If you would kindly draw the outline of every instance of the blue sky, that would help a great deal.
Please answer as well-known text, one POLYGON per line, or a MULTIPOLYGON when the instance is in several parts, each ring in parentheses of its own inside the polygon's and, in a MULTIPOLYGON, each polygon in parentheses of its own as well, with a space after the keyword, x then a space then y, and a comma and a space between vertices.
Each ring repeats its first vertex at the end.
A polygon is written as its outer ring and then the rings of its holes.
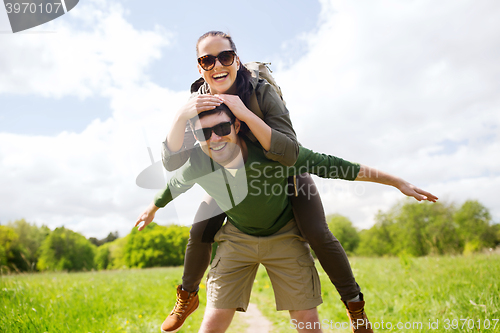
MULTIPOLYGON (((159 159, 160 146, 174 114, 187 99, 189 85, 197 76, 195 46, 197 38, 209 29, 231 32, 243 61, 272 61, 273 74, 282 88, 300 142, 309 148, 373 166, 397 175, 437 195, 445 202, 459 204, 468 199, 477 199, 490 209, 496 222, 500 221, 500 205, 495 197, 500 184, 500 98, 498 94, 500 82, 500 27, 496 20, 500 15, 500 5, 495 1, 443 1, 387 2, 326 0, 318 1, 296 1, 184 2, 83 0, 67 14, 49 23, 18 34, 7 33, 9 26, 5 12, 0 9, 0 214, 0 224, 21 218, 54 228, 63 225, 89 236, 105 237, 109 232, 117 230, 124 236, 157 191, 142 189, 135 184, 136 176, 151 164, 147 147, 151 147, 155 160, 159 159)), ((376 211, 387 209, 403 198, 397 190, 379 185, 317 179, 326 212, 346 215, 360 228, 371 227, 376 211)), ((202 194, 198 188, 159 212, 157 222, 189 224, 202 194)))

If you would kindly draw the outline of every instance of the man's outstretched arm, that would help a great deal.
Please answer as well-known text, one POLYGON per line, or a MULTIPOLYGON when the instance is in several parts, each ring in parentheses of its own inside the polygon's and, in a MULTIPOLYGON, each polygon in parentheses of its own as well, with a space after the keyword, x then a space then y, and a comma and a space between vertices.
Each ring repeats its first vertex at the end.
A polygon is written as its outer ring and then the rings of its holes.
POLYGON ((378 183, 393 186, 399 189, 405 195, 414 197, 417 201, 426 200, 433 202, 437 202, 438 198, 432 194, 423 190, 400 178, 370 167, 361 164, 360 169, 355 181, 365 181, 378 183))

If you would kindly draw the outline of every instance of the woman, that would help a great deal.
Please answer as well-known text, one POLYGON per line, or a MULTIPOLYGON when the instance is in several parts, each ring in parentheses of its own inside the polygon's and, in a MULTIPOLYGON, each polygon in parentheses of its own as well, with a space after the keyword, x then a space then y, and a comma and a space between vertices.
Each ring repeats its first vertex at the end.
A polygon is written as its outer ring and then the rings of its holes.
MULTIPOLYGON (((198 68, 203 80, 192 88, 193 96, 177 113, 170 131, 163 146, 163 161, 166 168, 171 171, 181 166, 189 157, 189 149, 194 143, 194 138, 185 131, 188 120, 205 111, 210 110, 223 103, 229 107, 236 117, 245 123, 253 136, 261 144, 268 158, 289 166, 295 163, 298 153, 298 143, 285 105, 272 86, 266 81, 257 79, 245 68, 236 54, 236 47, 231 37, 223 32, 211 31, 201 36, 197 42, 198 68), (263 120, 247 107, 255 96, 262 112, 263 120)), ((302 234, 311 246, 328 276, 337 289, 352 320, 365 319, 363 299, 344 250, 338 241, 328 229, 322 204, 314 183, 308 173, 297 177, 296 189, 308 189, 309 193, 298 191, 291 198, 296 222, 302 234)), ((198 306, 197 292, 199 284, 209 263, 214 235, 222 225, 225 215, 212 198, 206 198, 199 208, 191 230, 185 260, 184 272, 182 285, 178 287, 176 306, 162 325, 162 330, 166 332, 175 332, 181 327, 185 320, 198 306)))

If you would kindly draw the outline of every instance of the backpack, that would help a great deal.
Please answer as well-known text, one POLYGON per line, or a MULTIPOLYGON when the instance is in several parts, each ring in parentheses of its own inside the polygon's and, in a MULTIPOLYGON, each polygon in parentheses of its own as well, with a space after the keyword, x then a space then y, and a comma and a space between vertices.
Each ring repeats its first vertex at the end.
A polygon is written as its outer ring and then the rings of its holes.
MULTIPOLYGON (((254 62, 250 62, 243 65, 251 72, 252 76, 258 79, 261 78, 266 80, 274 89, 285 105, 286 105, 285 101, 284 101, 281 89, 271 74, 272 72, 268 65, 272 63, 254 62)), ((249 99, 249 109, 262 119, 264 118, 263 114, 260 108, 256 95, 254 90, 249 99)))
MULTIPOLYGON (((286 106, 281 89, 277 83, 272 75, 271 76, 272 71, 268 66, 272 63, 256 62, 248 62, 243 65, 250 71, 252 76, 258 79, 260 78, 266 80, 274 89, 286 106)), ((249 104, 247 107, 262 119, 264 118, 257 99, 255 89, 249 99, 249 104)), ((199 87, 205 82, 203 78, 198 78, 191 86, 191 93, 198 91, 199 87)))

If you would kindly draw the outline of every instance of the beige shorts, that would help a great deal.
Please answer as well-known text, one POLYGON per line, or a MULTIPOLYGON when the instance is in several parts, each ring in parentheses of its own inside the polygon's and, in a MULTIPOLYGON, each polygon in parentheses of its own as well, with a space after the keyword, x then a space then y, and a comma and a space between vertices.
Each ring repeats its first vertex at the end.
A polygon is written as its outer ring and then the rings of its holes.
POLYGON ((207 278, 207 306, 220 309, 230 309, 235 308, 239 311, 246 311, 249 302, 251 291, 259 265, 264 264, 271 281, 274 291, 277 310, 304 310, 314 308, 322 303, 320 282, 308 244, 302 238, 294 220, 292 220, 275 234, 265 237, 253 236, 243 233, 231 224, 227 222, 219 231, 215 237, 218 247, 207 278))

